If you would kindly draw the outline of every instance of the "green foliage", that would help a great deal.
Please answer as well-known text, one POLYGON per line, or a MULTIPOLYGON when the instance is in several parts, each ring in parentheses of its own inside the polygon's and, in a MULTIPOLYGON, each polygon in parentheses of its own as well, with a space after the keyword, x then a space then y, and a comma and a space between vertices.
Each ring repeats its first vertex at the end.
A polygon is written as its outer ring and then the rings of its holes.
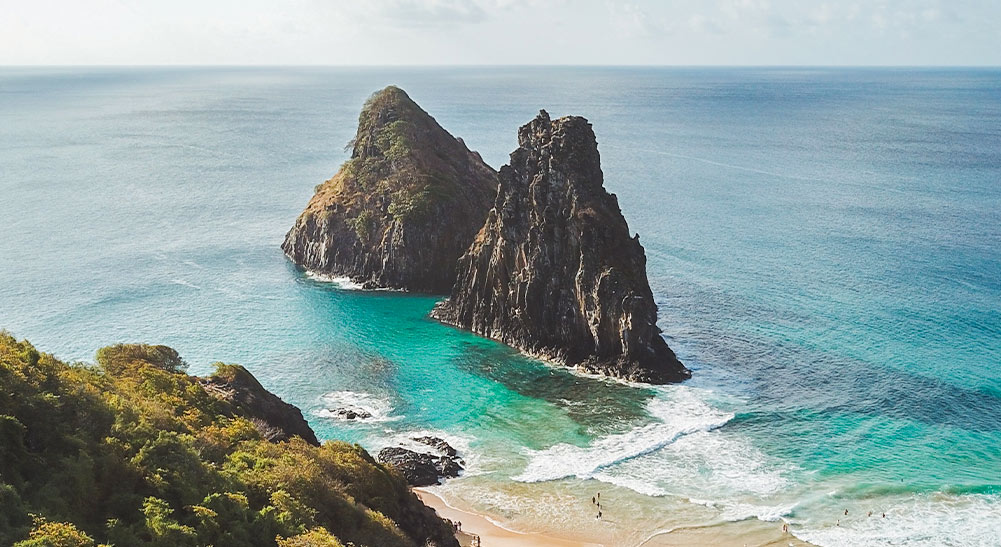
POLYGON ((432 212, 433 206, 433 198, 431 192, 426 188, 421 189, 405 188, 393 193, 391 202, 388 208, 389 213, 398 221, 410 220, 424 218, 432 212))
POLYGON ((277 541, 278 547, 343 547, 342 543, 323 528, 318 528, 286 539, 278 538, 277 541))
POLYGON ((17 542, 13 547, 94 547, 95 543, 91 537, 77 529, 73 524, 62 522, 49 522, 42 518, 38 518, 27 540, 17 542))
POLYGON ((414 136, 416 129, 412 122, 401 119, 392 122, 378 129, 375 136, 375 143, 385 158, 393 162, 398 162, 406 158, 413 148, 415 140, 414 136))
POLYGON ((377 230, 376 221, 376 215, 370 210, 367 209, 362 211, 354 218, 347 221, 354 231, 362 243, 369 243, 377 230))
MULTIPOLYGON (((423 509, 397 474, 379 465, 360 447, 334 442, 316 448, 297 437, 288 443, 272 444, 263 439, 251 421, 228 401, 211 396, 196 379, 184 373, 185 363, 168 347, 133 344, 112 346, 98 351, 98 367, 67 365, 0 331, 0 485, 0 544, 23 547, 95 545, 95 539, 119 546, 300 546, 342 545, 341 540, 359 545, 417 545, 427 538, 406 536, 397 522, 413 522, 423 509)), ((258 382, 242 366, 218 364, 215 375, 244 382, 258 382)), ((424 520, 417 528, 437 532, 438 520, 424 520)))
POLYGON ((139 364, 150 365, 169 372, 184 372, 188 367, 173 348, 161 345, 133 344, 119 344, 99 349, 97 353, 97 361, 108 374, 117 374, 139 364))

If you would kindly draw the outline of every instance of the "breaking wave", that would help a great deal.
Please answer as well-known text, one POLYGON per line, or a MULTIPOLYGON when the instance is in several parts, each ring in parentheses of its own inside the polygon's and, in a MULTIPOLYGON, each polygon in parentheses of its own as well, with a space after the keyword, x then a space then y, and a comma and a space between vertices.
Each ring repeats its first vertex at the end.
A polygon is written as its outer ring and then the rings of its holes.
POLYGON ((394 421, 402 418, 403 416, 393 414, 395 407, 390 400, 368 393, 342 390, 324 394, 320 399, 323 407, 313 413, 317 416, 348 421, 342 411, 352 411, 361 416, 355 420, 364 423, 373 423, 394 421))
POLYGON ((603 470, 661 449, 688 434, 708 431, 721 427, 732 419, 735 415, 711 407, 694 388, 680 387, 671 391, 668 398, 656 397, 648 403, 648 412, 656 421, 633 429, 624 433, 610 435, 596 440, 588 446, 582 447, 569 444, 559 444, 541 451, 527 451, 530 460, 524 471, 513 479, 520 482, 541 482, 571 477, 592 478, 603 470))

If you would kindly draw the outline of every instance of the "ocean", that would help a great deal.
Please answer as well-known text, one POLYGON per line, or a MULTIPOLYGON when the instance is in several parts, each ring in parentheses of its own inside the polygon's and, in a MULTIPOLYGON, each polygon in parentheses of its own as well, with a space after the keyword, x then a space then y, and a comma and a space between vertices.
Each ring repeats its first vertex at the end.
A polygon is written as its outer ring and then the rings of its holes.
POLYGON ((218 361, 243 363, 270 389, 301 408, 320 438, 353 441, 374 452, 423 432, 443 436, 463 451, 467 474, 437 489, 442 497, 486 513, 515 529, 557 531, 614 545, 656 545, 680 528, 735 530, 767 523, 818 545, 1001 545, 1001 75, 994 69, 657 68, 0 68, 0 326, 63 359, 89 361, 100 346, 134 340, 176 347, 197 375, 218 361), (355 290, 349 284, 311 277, 289 263, 278 246, 317 186, 344 162, 364 98, 388 84, 400 85, 444 127, 498 168, 516 146, 516 129, 543 108, 554 116, 576 114, 590 119, 598 139, 607 189, 617 195, 625 217, 647 250, 649 276, 667 341, 695 375, 681 386, 648 387, 575 374, 426 318, 439 296, 355 290), (374 419, 352 423, 330 412, 346 405, 366 409, 374 419), (604 519, 597 521, 590 497, 602 492, 604 519))

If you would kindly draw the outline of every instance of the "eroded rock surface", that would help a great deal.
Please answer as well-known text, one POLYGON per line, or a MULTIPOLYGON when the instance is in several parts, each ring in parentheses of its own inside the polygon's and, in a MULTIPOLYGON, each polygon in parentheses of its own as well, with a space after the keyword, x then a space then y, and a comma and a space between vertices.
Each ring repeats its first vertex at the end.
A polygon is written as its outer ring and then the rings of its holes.
POLYGON ((286 236, 282 249, 298 265, 311 271, 333 276, 345 276, 367 288, 389 288, 448 295, 454 283, 456 263, 482 225, 496 193, 497 174, 458 138, 453 137, 399 88, 391 86, 373 95, 366 103, 360 115, 351 157, 333 178, 317 187, 316 193, 286 236))
POLYGON ((434 449, 438 453, 419 452, 402 447, 385 447, 378 453, 378 460, 399 470, 411 486, 426 486, 438 484, 444 479, 458 477, 464 469, 464 462, 458 455, 457 451, 444 440, 436 437, 415 437, 414 441, 428 446, 434 449))
POLYGON ((615 196, 605 191, 595 136, 586 118, 568 117, 552 120, 544 110, 533 121, 518 130, 519 147, 511 154, 510 164, 500 169, 500 185, 493 208, 469 249, 459 260, 457 280, 450 297, 435 308, 432 315, 440 320, 538 355, 594 372, 631 380, 657 383, 678 382, 691 376, 663 339, 657 326, 657 309, 647 280, 645 255, 638 236, 632 238, 615 196))

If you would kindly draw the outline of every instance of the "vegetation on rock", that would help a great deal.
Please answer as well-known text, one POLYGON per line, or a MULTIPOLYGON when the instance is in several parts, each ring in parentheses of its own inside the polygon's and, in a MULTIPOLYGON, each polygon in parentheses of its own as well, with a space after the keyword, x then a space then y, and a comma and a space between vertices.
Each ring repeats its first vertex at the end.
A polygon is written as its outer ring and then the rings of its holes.
POLYGON ((315 194, 286 237, 282 249, 300 266, 323 273, 346 276, 372 287, 385 287, 447 294, 455 280, 455 263, 482 225, 496 193, 497 175, 482 159, 444 129, 400 89, 392 85, 372 95, 361 110, 356 136, 349 144, 353 154, 333 178, 317 187, 315 194))

